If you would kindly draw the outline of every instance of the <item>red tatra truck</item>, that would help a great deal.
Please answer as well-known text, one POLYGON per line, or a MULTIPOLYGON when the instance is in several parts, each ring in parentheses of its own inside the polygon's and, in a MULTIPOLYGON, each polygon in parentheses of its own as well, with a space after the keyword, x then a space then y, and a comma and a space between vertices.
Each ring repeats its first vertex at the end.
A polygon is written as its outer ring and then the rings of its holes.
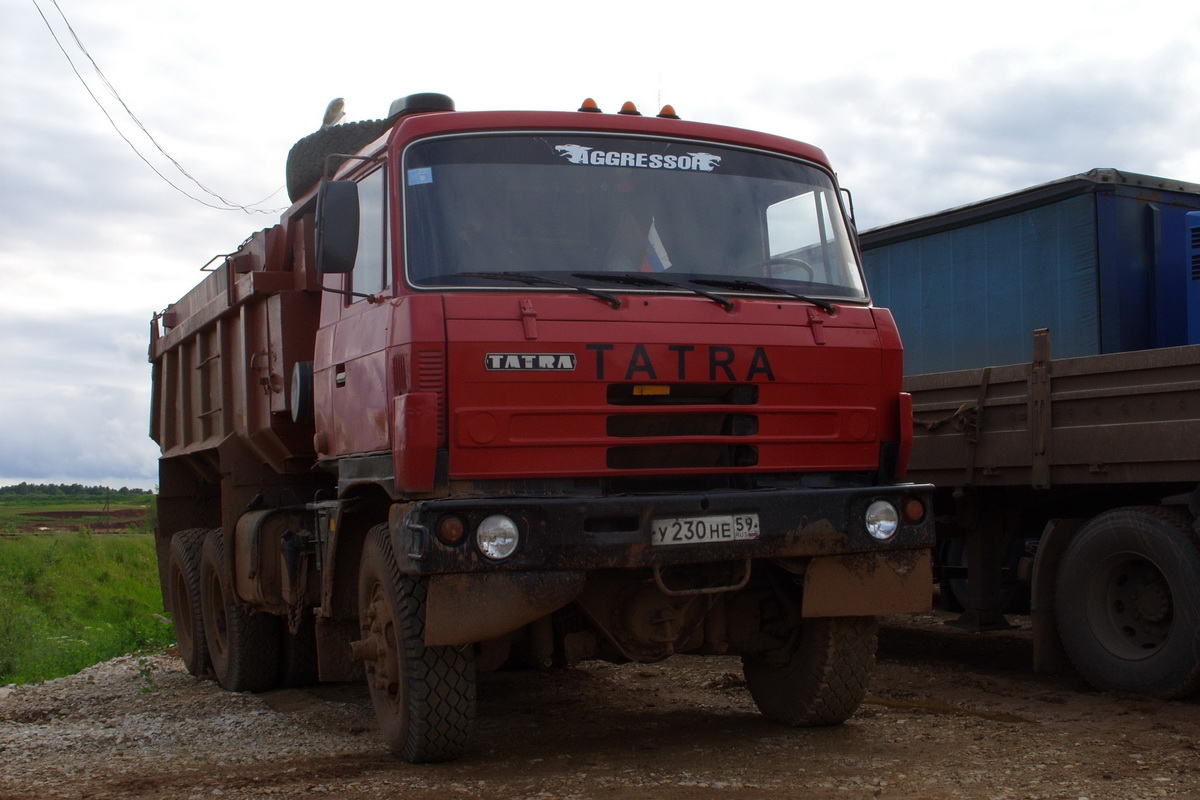
POLYGON ((443 94, 402 97, 386 119, 327 126, 297 143, 288 159, 289 208, 276 225, 254 234, 152 322, 153 438, 161 445, 158 546, 161 579, 186 667, 235 691, 365 677, 382 733, 393 752, 410 762, 451 759, 462 753, 473 722, 477 672, 516 662, 544 667, 590 659, 648 663, 681 653, 740 655, 749 691, 764 715, 790 725, 836 725, 861 703, 874 660, 877 615, 926 609, 931 602, 931 487, 905 482, 911 402, 901 389, 902 344, 890 313, 872 306, 834 174, 820 149, 784 138, 680 120, 668 106, 657 117, 601 113, 590 100, 576 112, 458 112, 443 94))

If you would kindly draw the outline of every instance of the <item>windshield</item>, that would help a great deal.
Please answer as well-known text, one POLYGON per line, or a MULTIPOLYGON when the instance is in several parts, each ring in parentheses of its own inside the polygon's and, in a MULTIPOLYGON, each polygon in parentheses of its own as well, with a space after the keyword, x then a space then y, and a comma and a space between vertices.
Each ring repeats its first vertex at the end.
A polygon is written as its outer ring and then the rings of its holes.
POLYGON ((776 290, 863 301, 865 292, 833 182, 826 173, 804 162, 770 154, 685 141, 562 134, 523 134, 450 137, 419 142, 406 149, 404 164, 407 279, 417 287, 480 285, 482 274, 509 273, 534 286, 544 279, 612 288, 615 282, 642 289, 700 282, 717 290, 776 290), (663 281, 626 281, 620 277, 630 273, 663 281))

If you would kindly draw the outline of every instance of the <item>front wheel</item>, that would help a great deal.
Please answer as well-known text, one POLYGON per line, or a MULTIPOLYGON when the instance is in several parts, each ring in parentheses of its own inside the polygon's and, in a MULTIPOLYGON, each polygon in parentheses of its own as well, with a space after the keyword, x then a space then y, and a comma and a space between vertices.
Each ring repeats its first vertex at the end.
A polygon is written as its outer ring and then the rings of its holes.
POLYGON ((456 759, 463 751, 473 726, 475 711, 474 647, 425 646, 423 636, 426 588, 423 582, 399 572, 386 524, 372 529, 364 545, 360 567, 358 602, 361 639, 353 644, 355 658, 364 661, 368 686, 377 721, 388 747, 398 757, 413 764, 456 759))
POLYGON ((1081 676, 1098 689, 1151 695, 1167 699, 1185 697, 1200 690, 1200 539, 1185 516, 1157 507, 1118 509, 1094 518, 1079 530, 1066 550, 1058 575, 1055 595, 1056 617, 1063 646, 1081 676))
POLYGON ((807 727, 837 725, 851 717, 863 700, 874 665, 877 642, 877 620, 873 617, 826 617, 804 619, 799 636, 799 642, 788 658, 778 658, 779 654, 748 654, 743 657, 743 670, 749 691, 761 712, 770 719, 790 726, 807 727))

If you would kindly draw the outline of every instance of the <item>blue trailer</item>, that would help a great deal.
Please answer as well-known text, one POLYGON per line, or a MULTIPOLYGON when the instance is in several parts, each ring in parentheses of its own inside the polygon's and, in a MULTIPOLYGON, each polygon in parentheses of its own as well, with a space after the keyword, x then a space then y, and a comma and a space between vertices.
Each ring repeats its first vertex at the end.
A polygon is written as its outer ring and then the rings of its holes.
POLYGON ((1030 602, 1035 638, 1035 667, 1051 672, 1072 665, 1097 688, 1183 698, 1200 689, 1200 185, 1098 168, 1029 189, 861 233, 861 247, 875 302, 891 307, 905 341, 906 389, 913 395, 914 439, 909 477, 936 485, 942 596, 963 607, 959 624, 978 631, 1008 627, 1005 613, 1030 602))
POLYGON ((1030 331, 1044 327, 1053 331, 1055 355, 1067 358, 1200 343, 1200 270, 1192 251, 1200 205, 1200 185, 1102 168, 985 201, 865 232, 860 236, 874 301, 891 309, 904 336, 906 366, 911 375, 1027 361, 1030 331))

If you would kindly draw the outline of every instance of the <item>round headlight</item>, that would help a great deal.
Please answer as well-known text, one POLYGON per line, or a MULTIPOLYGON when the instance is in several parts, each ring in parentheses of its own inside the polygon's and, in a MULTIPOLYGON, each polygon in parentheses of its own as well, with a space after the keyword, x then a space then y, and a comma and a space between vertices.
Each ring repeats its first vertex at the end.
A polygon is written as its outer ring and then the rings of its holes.
POLYGON ((519 543, 519 531, 515 521, 503 515, 494 515, 488 517, 481 522, 476 531, 476 543, 481 553, 488 558, 494 560, 502 560, 512 555, 515 551, 519 543))
POLYGON ((874 538, 882 540, 891 538, 899 528, 899 515, 897 510, 892 504, 885 501, 875 501, 869 506, 865 515, 865 521, 867 530, 874 538))

